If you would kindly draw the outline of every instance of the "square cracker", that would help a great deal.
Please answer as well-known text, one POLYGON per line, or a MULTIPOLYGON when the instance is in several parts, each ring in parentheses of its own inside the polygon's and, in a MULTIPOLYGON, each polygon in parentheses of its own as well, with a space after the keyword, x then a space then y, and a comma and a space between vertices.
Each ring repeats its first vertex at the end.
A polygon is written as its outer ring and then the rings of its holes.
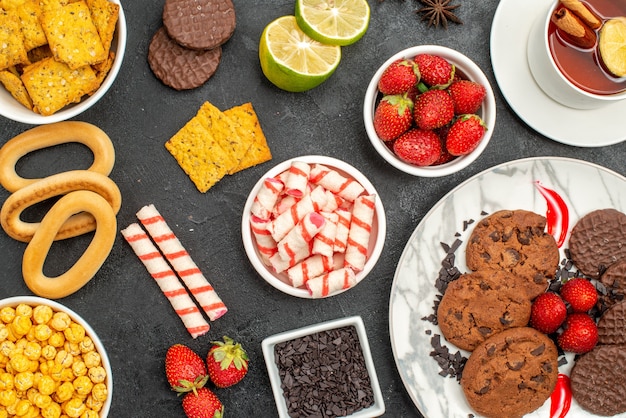
POLYGON ((74 70, 70 69, 67 65, 52 58, 46 58, 24 68, 24 72, 21 78, 33 102, 33 110, 42 115, 47 116, 52 114, 69 104, 80 101, 82 97, 95 89, 98 81, 94 70, 87 65, 74 70))
POLYGON ((92 19, 88 6, 84 1, 78 1, 53 9, 44 11, 41 22, 51 49, 56 59, 65 63, 72 69, 76 69, 86 65, 91 65, 101 62, 106 59, 108 55, 103 46, 100 37, 92 19))
POLYGON ((27 0, 17 7, 16 11, 20 21, 21 30, 24 38, 24 44, 27 51, 28 51, 46 44, 48 42, 44 31, 40 21, 43 12, 39 3, 39 0, 27 0))
POLYGON ((229 156, 196 115, 189 121, 171 138, 165 143, 165 147, 172 155, 200 192, 205 193, 226 174, 231 163, 229 156))
POLYGON ((119 5, 106 0, 86 0, 86 3, 91 13, 93 22, 99 34, 103 47, 108 54, 116 27, 119 15, 119 5))
POLYGON ((238 124, 237 129, 242 140, 250 145, 239 164, 233 172, 237 172, 270 160, 272 157, 271 152, 257 116, 251 103, 249 102, 226 110, 223 112, 238 124))
POLYGON ((20 77, 13 72, 9 70, 2 70, 0 73, 0 82, 18 102, 27 108, 32 110, 33 104, 20 77))
POLYGON ((22 64, 29 64, 27 53, 24 43, 24 38, 20 26, 19 18, 15 12, 6 12, 0 8, 0 71, 15 65, 22 64))
POLYGON ((207 101, 201 107, 196 116, 203 125, 213 136, 227 154, 229 160, 228 167, 228 174, 232 174, 236 169, 248 148, 248 144, 240 137, 232 120, 219 109, 207 101))

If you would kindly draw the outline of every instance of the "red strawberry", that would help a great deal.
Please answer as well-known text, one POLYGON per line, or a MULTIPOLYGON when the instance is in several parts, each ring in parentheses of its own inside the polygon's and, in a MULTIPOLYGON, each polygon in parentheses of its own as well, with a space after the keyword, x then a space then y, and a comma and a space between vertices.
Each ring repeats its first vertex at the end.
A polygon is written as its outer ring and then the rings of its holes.
POLYGON ((454 116, 454 104, 449 94, 443 90, 429 90, 416 97, 413 113, 415 122, 419 128, 427 130, 439 128, 449 123, 454 116))
POLYGON ((457 156, 469 154, 476 148, 482 139, 486 131, 486 126, 480 117, 474 114, 466 114, 458 117, 456 121, 452 125, 449 130, 446 139, 446 147, 451 154, 457 156))
POLYGON ((454 102, 454 107, 456 115, 465 114, 476 113, 480 107, 486 95, 486 88, 482 85, 476 82, 468 80, 461 80, 453 82, 448 88, 448 91, 454 102))
POLYGON ((421 76, 421 80, 431 88, 445 89, 450 85, 454 78, 455 74, 455 66, 451 64, 445 59, 439 56, 428 54, 419 54, 414 59, 418 66, 421 76))
POLYGON ((389 141, 398 137, 409 129, 413 120, 413 102, 404 95, 389 95, 383 97, 377 106, 375 110, 373 122, 375 131, 381 140, 385 141, 389 141))
POLYGON ((419 166, 427 166, 433 164, 440 156, 442 151, 441 146, 441 140, 435 132, 428 130, 423 130, 418 128, 414 128, 405 133, 396 140, 393 145, 393 151, 399 158, 406 162, 419 166))
POLYGON ((392 95, 405 93, 419 82, 420 76, 419 70, 415 62, 409 59, 398 59, 390 64, 383 72, 379 81, 378 86, 379 91, 385 95, 392 95))
POLYGON ((195 393, 192 392, 185 395, 182 402, 182 406, 185 413, 188 418, 222 418, 224 414, 224 409, 222 403, 214 393, 204 386, 195 393))
POLYGON ((246 352, 241 345, 225 335, 223 341, 213 341, 207 357, 207 363, 209 375, 213 383, 220 388, 224 388, 235 384, 242 380, 247 373, 249 360, 246 352))
POLYGON ((165 359, 165 369, 168 382, 173 390, 180 393, 195 391, 204 386, 208 379, 207 369, 204 362, 201 357, 188 347, 181 344, 175 344, 168 349, 165 359))
POLYGON ((579 277, 570 279, 561 287, 560 292, 562 298, 570 304, 574 312, 586 312, 593 308, 597 302, 598 298, 598 293, 594 285, 589 280, 579 277))
POLYGON ((579 354, 582 354, 592 350, 598 342, 598 332, 596 323, 590 316, 585 313, 572 313, 567 318, 563 326, 564 330, 557 338, 557 342, 563 350, 579 354))
POLYGON ((567 309, 565 303, 558 294, 551 292, 547 292, 538 296, 533 302, 531 309, 530 325, 537 330, 546 334, 550 334, 556 332, 566 318, 567 314, 567 309))

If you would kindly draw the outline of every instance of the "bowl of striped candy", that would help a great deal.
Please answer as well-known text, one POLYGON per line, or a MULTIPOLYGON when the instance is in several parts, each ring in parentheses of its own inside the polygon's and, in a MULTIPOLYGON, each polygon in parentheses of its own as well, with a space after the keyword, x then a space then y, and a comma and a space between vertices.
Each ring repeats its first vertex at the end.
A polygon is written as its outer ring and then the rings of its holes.
POLYGON ((293 296, 312 299, 333 296, 355 287, 372 271, 382 252, 386 235, 386 220, 384 208, 379 195, 372 183, 357 169, 344 161, 325 156, 307 155, 283 161, 264 174, 253 187, 244 206, 242 218, 242 239, 246 253, 253 267, 266 282, 278 290, 293 296))

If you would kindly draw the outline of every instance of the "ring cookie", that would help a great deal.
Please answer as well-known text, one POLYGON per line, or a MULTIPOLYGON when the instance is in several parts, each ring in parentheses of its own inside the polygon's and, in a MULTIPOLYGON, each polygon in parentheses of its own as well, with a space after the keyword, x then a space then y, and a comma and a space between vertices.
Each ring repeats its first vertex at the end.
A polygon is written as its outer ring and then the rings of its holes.
POLYGON ((508 329, 494 335, 478 345, 467 360, 461 380, 462 389, 470 406, 480 415, 489 418, 503 417, 512 418, 520 417, 539 408, 550 396, 555 387, 558 375, 558 352, 554 343, 547 335, 528 327, 508 329))
POLYGON ((162 20, 169 36, 177 43, 186 48, 196 50, 209 50, 221 46, 232 36, 236 26, 236 19, 234 6, 231 0, 166 0, 163 9, 162 20))
POLYGON ((582 408, 596 415, 610 416, 626 412, 626 381, 622 373, 626 368, 626 345, 598 345, 591 351, 577 359, 570 374, 571 386, 573 397, 582 408))
POLYGON ((524 210, 501 210, 490 215, 480 221, 473 230, 466 247, 466 262, 468 267, 474 271, 486 268, 497 269, 503 269, 524 278, 526 282, 526 291, 529 298, 533 299, 546 290, 549 278, 554 277, 559 261, 559 250, 554 237, 545 231, 546 223, 546 218, 536 213, 524 210))
POLYGON ((149 45, 148 62, 154 74, 166 85, 178 90, 187 90, 201 86, 216 72, 220 62, 222 51, 220 46, 207 51, 200 51, 184 48, 169 37, 165 29, 161 27, 153 36, 149 45))
POLYGON ((626 214, 610 208, 593 211, 582 217, 572 229, 569 244, 569 248, 571 259, 579 270, 590 277, 597 278, 612 264, 621 259, 626 257, 626 214))
POLYGON ((486 269, 463 275, 449 284, 437 310, 437 320, 443 336, 459 348, 470 351, 489 337, 508 328, 525 326, 529 321, 531 309, 531 302, 525 294, 524 290, 524 282, 519 280, 518 276, 503 270, 486 269))

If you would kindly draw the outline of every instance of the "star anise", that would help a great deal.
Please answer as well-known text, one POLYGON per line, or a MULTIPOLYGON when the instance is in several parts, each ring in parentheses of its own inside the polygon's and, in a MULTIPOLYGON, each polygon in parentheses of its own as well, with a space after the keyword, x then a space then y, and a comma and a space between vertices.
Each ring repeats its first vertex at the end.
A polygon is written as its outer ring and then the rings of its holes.
POLYGON ((421 0, 419 1, 426 6, 415 11, 419 14, 423 14, 422 20, 429 20, 429 26, 433 26, 437 27, 441 24, 447 30, 447 22, 450 21, 459 24, 464 23, 452 12, 461 5, 451 5, 449 4, 451 0, 421 0))

